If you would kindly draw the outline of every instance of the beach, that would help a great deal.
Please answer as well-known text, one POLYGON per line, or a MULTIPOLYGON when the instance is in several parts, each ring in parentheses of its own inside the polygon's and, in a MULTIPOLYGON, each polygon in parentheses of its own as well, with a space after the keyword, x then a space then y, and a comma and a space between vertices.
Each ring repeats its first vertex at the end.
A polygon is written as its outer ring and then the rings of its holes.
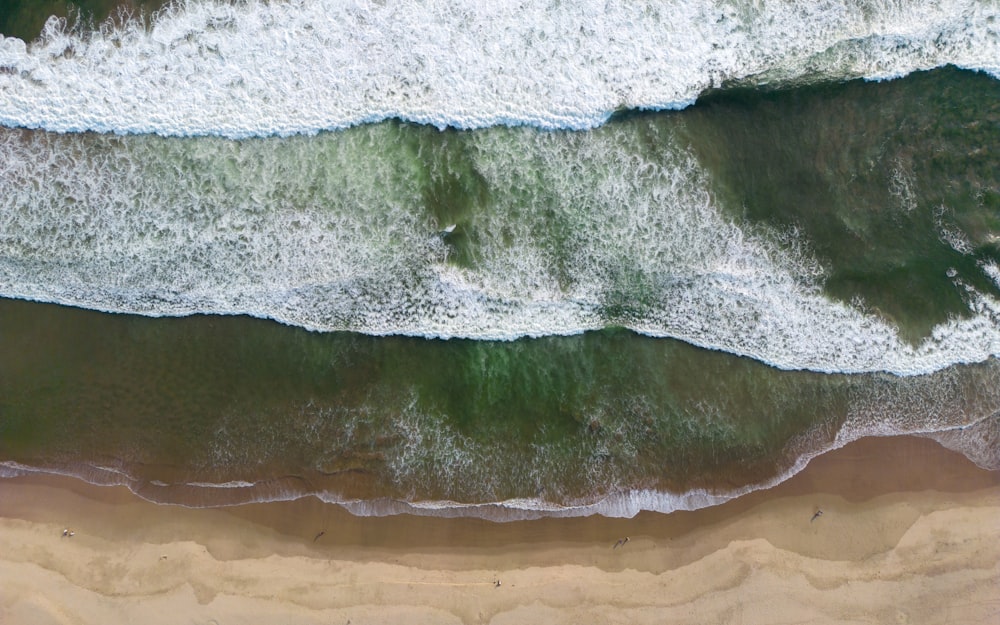
POLYGON ((405 516, 362 518, 315 499, 198 509, 147 503, 121 487, 95 487, 71 478, 32 475, 0 480, 0 623, 51 623, 633 623, 991 623, 1000 615, 1000 473, 981 470, 962 456, 923 438, 867 438, 818 458, 786 483, 709 509, 668 514, 642 513, 631 519, 594 517, 497 523, 480 520, 405 516))
POLYGON ((0 315, 0 624, 291 623, 1000 623, 1000 150, 1000 4, 957 0, 618 3, 332 0, 0 0, 0 315))

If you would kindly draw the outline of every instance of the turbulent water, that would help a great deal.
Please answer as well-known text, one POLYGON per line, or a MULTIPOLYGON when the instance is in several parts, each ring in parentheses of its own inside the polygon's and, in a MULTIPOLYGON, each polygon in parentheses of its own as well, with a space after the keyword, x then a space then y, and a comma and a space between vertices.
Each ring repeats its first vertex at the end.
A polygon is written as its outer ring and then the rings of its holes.
POLYGON ((495 519, 701 507, 780 481, 817 454, 865 435, 930 435, 986 467, 1000 468, 1000 54, 1000 5, 992 2, 688 2, 533 4, 481 7, 453 3, 181 2, 140 20, 89 29, 50 19, 37 41, 0 40, 0 291, 0 420, 0 472, 55 471, 128 486, 154 501, 210 505, 315 494, 361 513, 477 514, 495 519))
POLYGON ((62 30, 58 21, 47 24, 42 40, 29 49, 19 40, 6 39, 0 49, 0 88, 7 94, 0 115, 2 124, 65 131, 124 132, 239 137, 314 132, 396 117, 425 124, 465 128, 525 124, 554 129, 595 127, 617 109, 686 107, 704 90, 734 82, 755 84, 857 77, 886 78, 948 64, 998 73, 1000 52, 996 3, 961 0, 930 2, 851 0, 814 2, 670 0, 639 3, 542 0, 527 3, 429 0, 409 3, 306 0, 236 3, 190 0, 161 11, 148 31, 138 26, 90 33, 83 37, 62 30))

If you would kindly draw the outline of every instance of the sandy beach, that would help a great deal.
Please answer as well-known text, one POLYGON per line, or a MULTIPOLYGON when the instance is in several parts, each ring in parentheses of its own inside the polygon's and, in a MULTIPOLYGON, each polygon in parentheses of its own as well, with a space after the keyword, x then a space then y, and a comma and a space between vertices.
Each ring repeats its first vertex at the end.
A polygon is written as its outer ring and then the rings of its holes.
POLYGON ((581 518, 508 523, 417 517, 360 518, 314 499, 213 509, 191 509, 146 503, 122 488, 95 487, 67 477, 29 476, 0 481, 0 622, 5 624, 224 623, 834 623, 997 623, 1000 612, 1000 474, 979 469, 963 457, 922 438, 865 439, 813 461, 808 468, 784 484, 711 509, 667 515, 642 514, 633 519, 581 518))

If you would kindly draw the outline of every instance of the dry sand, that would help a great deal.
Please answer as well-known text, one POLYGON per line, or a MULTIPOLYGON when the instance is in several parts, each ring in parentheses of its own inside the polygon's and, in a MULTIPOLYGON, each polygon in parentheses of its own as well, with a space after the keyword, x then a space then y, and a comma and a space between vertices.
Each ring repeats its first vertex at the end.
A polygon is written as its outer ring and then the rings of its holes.
POLYGON ((633 519, 557 519, 499 524, 476 520, 411 517, 359 518, 313 499, 219 509, 192 509, 148 504, 121 488, 96 487, 68 478, 33 476, 0 480, 0 624, 94 623, 196 624, 537 623, 1000 623, 1000 473, 980 470, 960 456, 922 438, 866 439, 820 458, 786 484, 708 510, 667 515, 642 514, 633 519), (620 548, 612 548, 625 535, 631 539, 620 548), (825 514, 810 522, 817 508, 825 514))

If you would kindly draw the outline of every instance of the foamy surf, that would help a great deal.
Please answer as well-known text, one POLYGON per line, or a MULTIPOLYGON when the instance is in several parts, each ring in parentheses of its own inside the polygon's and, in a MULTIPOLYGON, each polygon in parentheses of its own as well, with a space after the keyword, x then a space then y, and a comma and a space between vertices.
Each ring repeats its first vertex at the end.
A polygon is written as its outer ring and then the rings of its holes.
POLYGON ((968 0, 893 2, 738 2, 682 1, 634 3, 596 1, 501 3, 427 1, 410 3, 342 2, 335 0, 236 3, 188 0, 157 13, 148 31, 135 23, 94 32, 67 32, 60 21, 50 21, 39 40, 28 45, 12 37, 0 40, 0 125, 68 132, 153 133, 172 136, 215 135, 234 138, 309 133, 396 118, 442 127, 481 128, 499 125, 529 125, 547 129, 583 129, 598 126, 617 110, 683 108, 705 90, 735 82, 752 85, 785 83, 804 80, 884 79, 949 64, 999 75, 998 5, 968 0))
POLYGON ((574 334, 616 326, 757 359, 779 368, 853 373, 877 370, 912 376, 1000 355, 1000 304, 989 294, 968 290, 969 317, 942 323, 917 347, 900 339, 896 328, 874 314, 826 297, 819 286, 823 270, 793 233, 779 238, 747 230, 722 216, 706 174, 685 150, 668 142, 656 156, 644 155, 641 138, 624 128, 610 126, 592 133, 552 135, 521 129, 493 129, 463 136, 463 158, 471 174, 459 176, 436 150, 449 150, 447 142, 418 144, 419 159, 397 145, 414 140, 409 129, 388 124, 317 137, 234 142, 217 139, 175 139, 3 132, 0 138, 0 295, 141 315, 248 314, 314 330, 489 340, 574 334), (422 195, 439 179, 456 179, 488 189, 491 199, 462 207, 444 223, 424 206, 422 195), (457 221, 459 231, 474 240, 467 263, 452 262, 462 249, 441 231, 457 221))

